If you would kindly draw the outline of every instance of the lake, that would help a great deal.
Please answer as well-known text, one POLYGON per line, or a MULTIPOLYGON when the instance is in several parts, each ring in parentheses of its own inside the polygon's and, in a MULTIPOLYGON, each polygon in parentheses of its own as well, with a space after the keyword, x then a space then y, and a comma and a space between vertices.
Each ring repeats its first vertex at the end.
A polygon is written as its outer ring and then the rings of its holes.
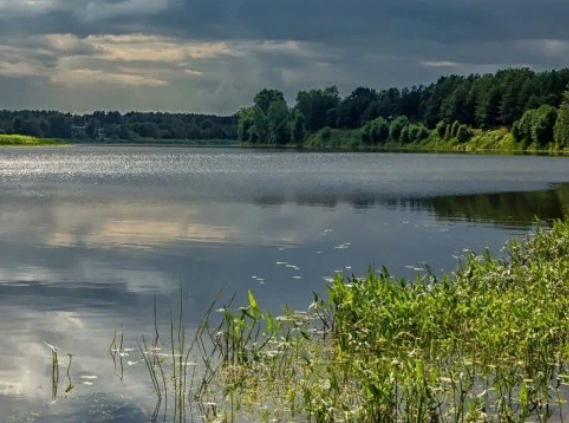
POLYGON ((553 157, 359 153, 310 153, 217 149, 193 149, 146 147, 75 147, 46 149, 0 149, 0 421, 64 422, 68 421, 145 422, 152 411, 153 388, 143 366, 128 349, 136 349, 142 333, 154 332, 153 304, 156 297, 160 325, 167 321, 168 309, 182 294, 188 323, 197 322, 221 287, 223 300, 237 292, 236 305, 244 303, 249 288, 254 291, 261 306, 279 312, 285 304, 304 310, 312 300, 312 291, 323 292, 335 271, 362 276, 370 266, 385 266, 395 275, 413 276, 428 263, 437 274, 455 269, 458 258, 470 250, 481 253, 486 247, 497 254, 510 236, 522 237, 535 229, 536 216, 547 221, 564 217, 569 209, 569 159, 553 157), (125 331, 125 352, 118 363, 107 352, 115 331, 125 331), (48 344, 58 347, 61 374, 55 399, 52 384, 52 354, 48 344), (69 374, 73 387, 66 393, 68 353, 74 357, 69 374))

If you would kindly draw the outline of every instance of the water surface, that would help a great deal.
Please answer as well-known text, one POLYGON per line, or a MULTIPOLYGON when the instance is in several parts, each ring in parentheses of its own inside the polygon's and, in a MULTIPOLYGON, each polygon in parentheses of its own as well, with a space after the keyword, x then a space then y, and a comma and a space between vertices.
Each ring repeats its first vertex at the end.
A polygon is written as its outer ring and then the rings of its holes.
POLYGON ((160 320, 164 322, 168 306, 183 292, 189 322, 197 321, 221 285, 228 296, 237 291, 239 300, 252 288, 262 306, 281 310, 284 303, 303 309, 311 302, 311 291, 323 292, 335 269, 362 275, 370 265, 387 266, 392 273, 410 276, 427 261, 437 272, 453 268, 466 249, 481 251, 486 247, 497 253, 507 238, 531 232, 536 216, 548 220, 565 217, 569 203, 569 159, 548 157, 357 153, 306 153, 239 150, 120 147, 79 147, 62 149, 0 149, 0 420, 52 422, 75 421, 143 421, 151 411, 152 388, 141 364, 125 356, 117 369, 107 351, 115 330, 125 329, 127 347, 135 348, 141 334, 153 332, 153 300, 158 298, 160 320), (57 400, 52 403, 51 352, 46 343, 59 347, 62 371, 57 400), (74 388, 66 394, 65 353, 73 354, 72 376, 74 388))

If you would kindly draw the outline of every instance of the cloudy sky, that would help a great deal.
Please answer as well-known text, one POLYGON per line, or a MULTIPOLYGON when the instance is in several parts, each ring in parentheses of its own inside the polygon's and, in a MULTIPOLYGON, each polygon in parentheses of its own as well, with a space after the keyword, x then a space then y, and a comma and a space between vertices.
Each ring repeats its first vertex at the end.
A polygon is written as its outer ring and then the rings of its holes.
POLYGON ((529 66, 536 69, 569 66, 569 34, 566 19, 569 14, 569 1, 565 0, 0 0, 0 108, 46 108, 78 112, 99 109, 185 111, 231 113, 250 102, 253 95, 264 86, 283 89, 292 101, 297 90, 334 84, 345 94, 358 85, 367 85, 379 88, 429 82, 446 73, 486 72, 509 66, 529 66))

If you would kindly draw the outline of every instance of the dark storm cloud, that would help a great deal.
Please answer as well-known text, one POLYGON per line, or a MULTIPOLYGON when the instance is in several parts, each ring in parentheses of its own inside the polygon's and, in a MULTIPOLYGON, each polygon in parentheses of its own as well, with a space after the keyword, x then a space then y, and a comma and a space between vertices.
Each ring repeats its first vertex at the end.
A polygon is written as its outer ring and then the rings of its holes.
MULTIPOLYGON (((444 42, 485 41, 537 38, 567 39, 566 17, 569 12, 569 3, 563 0, 344 0, 115 0, 84 1, 79 0, 55 2, 52 9, 35 22, 39 31, 70 32, 80 35, 95 33, 120 33, 151 29, 155 33, 175 34, 192 38, 219 39, 293 39, 309 41, 336 42, 364 41, 376 38, 393 36, 404 39, 427 39, 444 42)), ((397 42, 397 39, 386 39, 385 42, 397 42)))
POLYGON ((13 89, 1 78, 20 79, 19 84, 33 84, 36 100, 46 107, 64 107, 72 110, 100 108, 140 108, 229 112, 248 102, 256 91, 266 85, 285 89, 292 100, 295 90, 335 83, 345 92, 361 84, 379 87, 426 83, 445 73, 489 72, 508 66, 529 66, 540 69, 569 65, 569 33, 566 29, 569 3, 565 0, 157 0, 38 0, 31 2, 16 0, 0 0, 0 88, 9 90, 0 99, 0 107, 10 107, 13 89), (66 39, 45 37, 69 33, 66 39), (147 38, 131 40, 133 34, 143 34, 147 38), (121 99, 113 99, 112 92, 121 92, 121 99), (96 90, 88 86, 89 81, 99 84, 96 90), (64 76, 54 78, 49 69, 64 76))

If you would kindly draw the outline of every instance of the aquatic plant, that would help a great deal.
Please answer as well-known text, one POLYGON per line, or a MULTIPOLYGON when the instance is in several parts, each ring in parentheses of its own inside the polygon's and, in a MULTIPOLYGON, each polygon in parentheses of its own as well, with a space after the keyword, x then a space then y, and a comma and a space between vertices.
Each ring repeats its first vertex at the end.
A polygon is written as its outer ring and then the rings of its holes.
MULTIPOLYGON (((164 420, 184 421, 199 418, 208 422, 256 421, 261 422, 368 422, 449 423, 546 421, 554 417, 563 422, 569 381, 569 223, 557 222, 550 231, 541 231, 523 242, 511 241, 505 258, 468 253, 456 271, 438 278, 428 268, 414 280, 393 278, 385 269, 379 272, 371 269, 365 278, 346 278, 338 272, 330 286, 327 300, 315 294, 308 312, 288 311, 278 318, 261 308, 250 291, 247 306, 232 312, 230 305, 219 309, 220 320, 211 315, 215 301, 195 332, 191 344, 185 343, 182 314, 170 323, 171 370, 167 371, 145 340, 141 349, 159 399, 168 391, 173 394, 174 411, 163 415, 164 420), (199 366, 188 366, 191 356, 199 366), (184 411, 195 407, 198 414, 184 411)), ((154 345, 161 339, 156 328, 154 345)))

